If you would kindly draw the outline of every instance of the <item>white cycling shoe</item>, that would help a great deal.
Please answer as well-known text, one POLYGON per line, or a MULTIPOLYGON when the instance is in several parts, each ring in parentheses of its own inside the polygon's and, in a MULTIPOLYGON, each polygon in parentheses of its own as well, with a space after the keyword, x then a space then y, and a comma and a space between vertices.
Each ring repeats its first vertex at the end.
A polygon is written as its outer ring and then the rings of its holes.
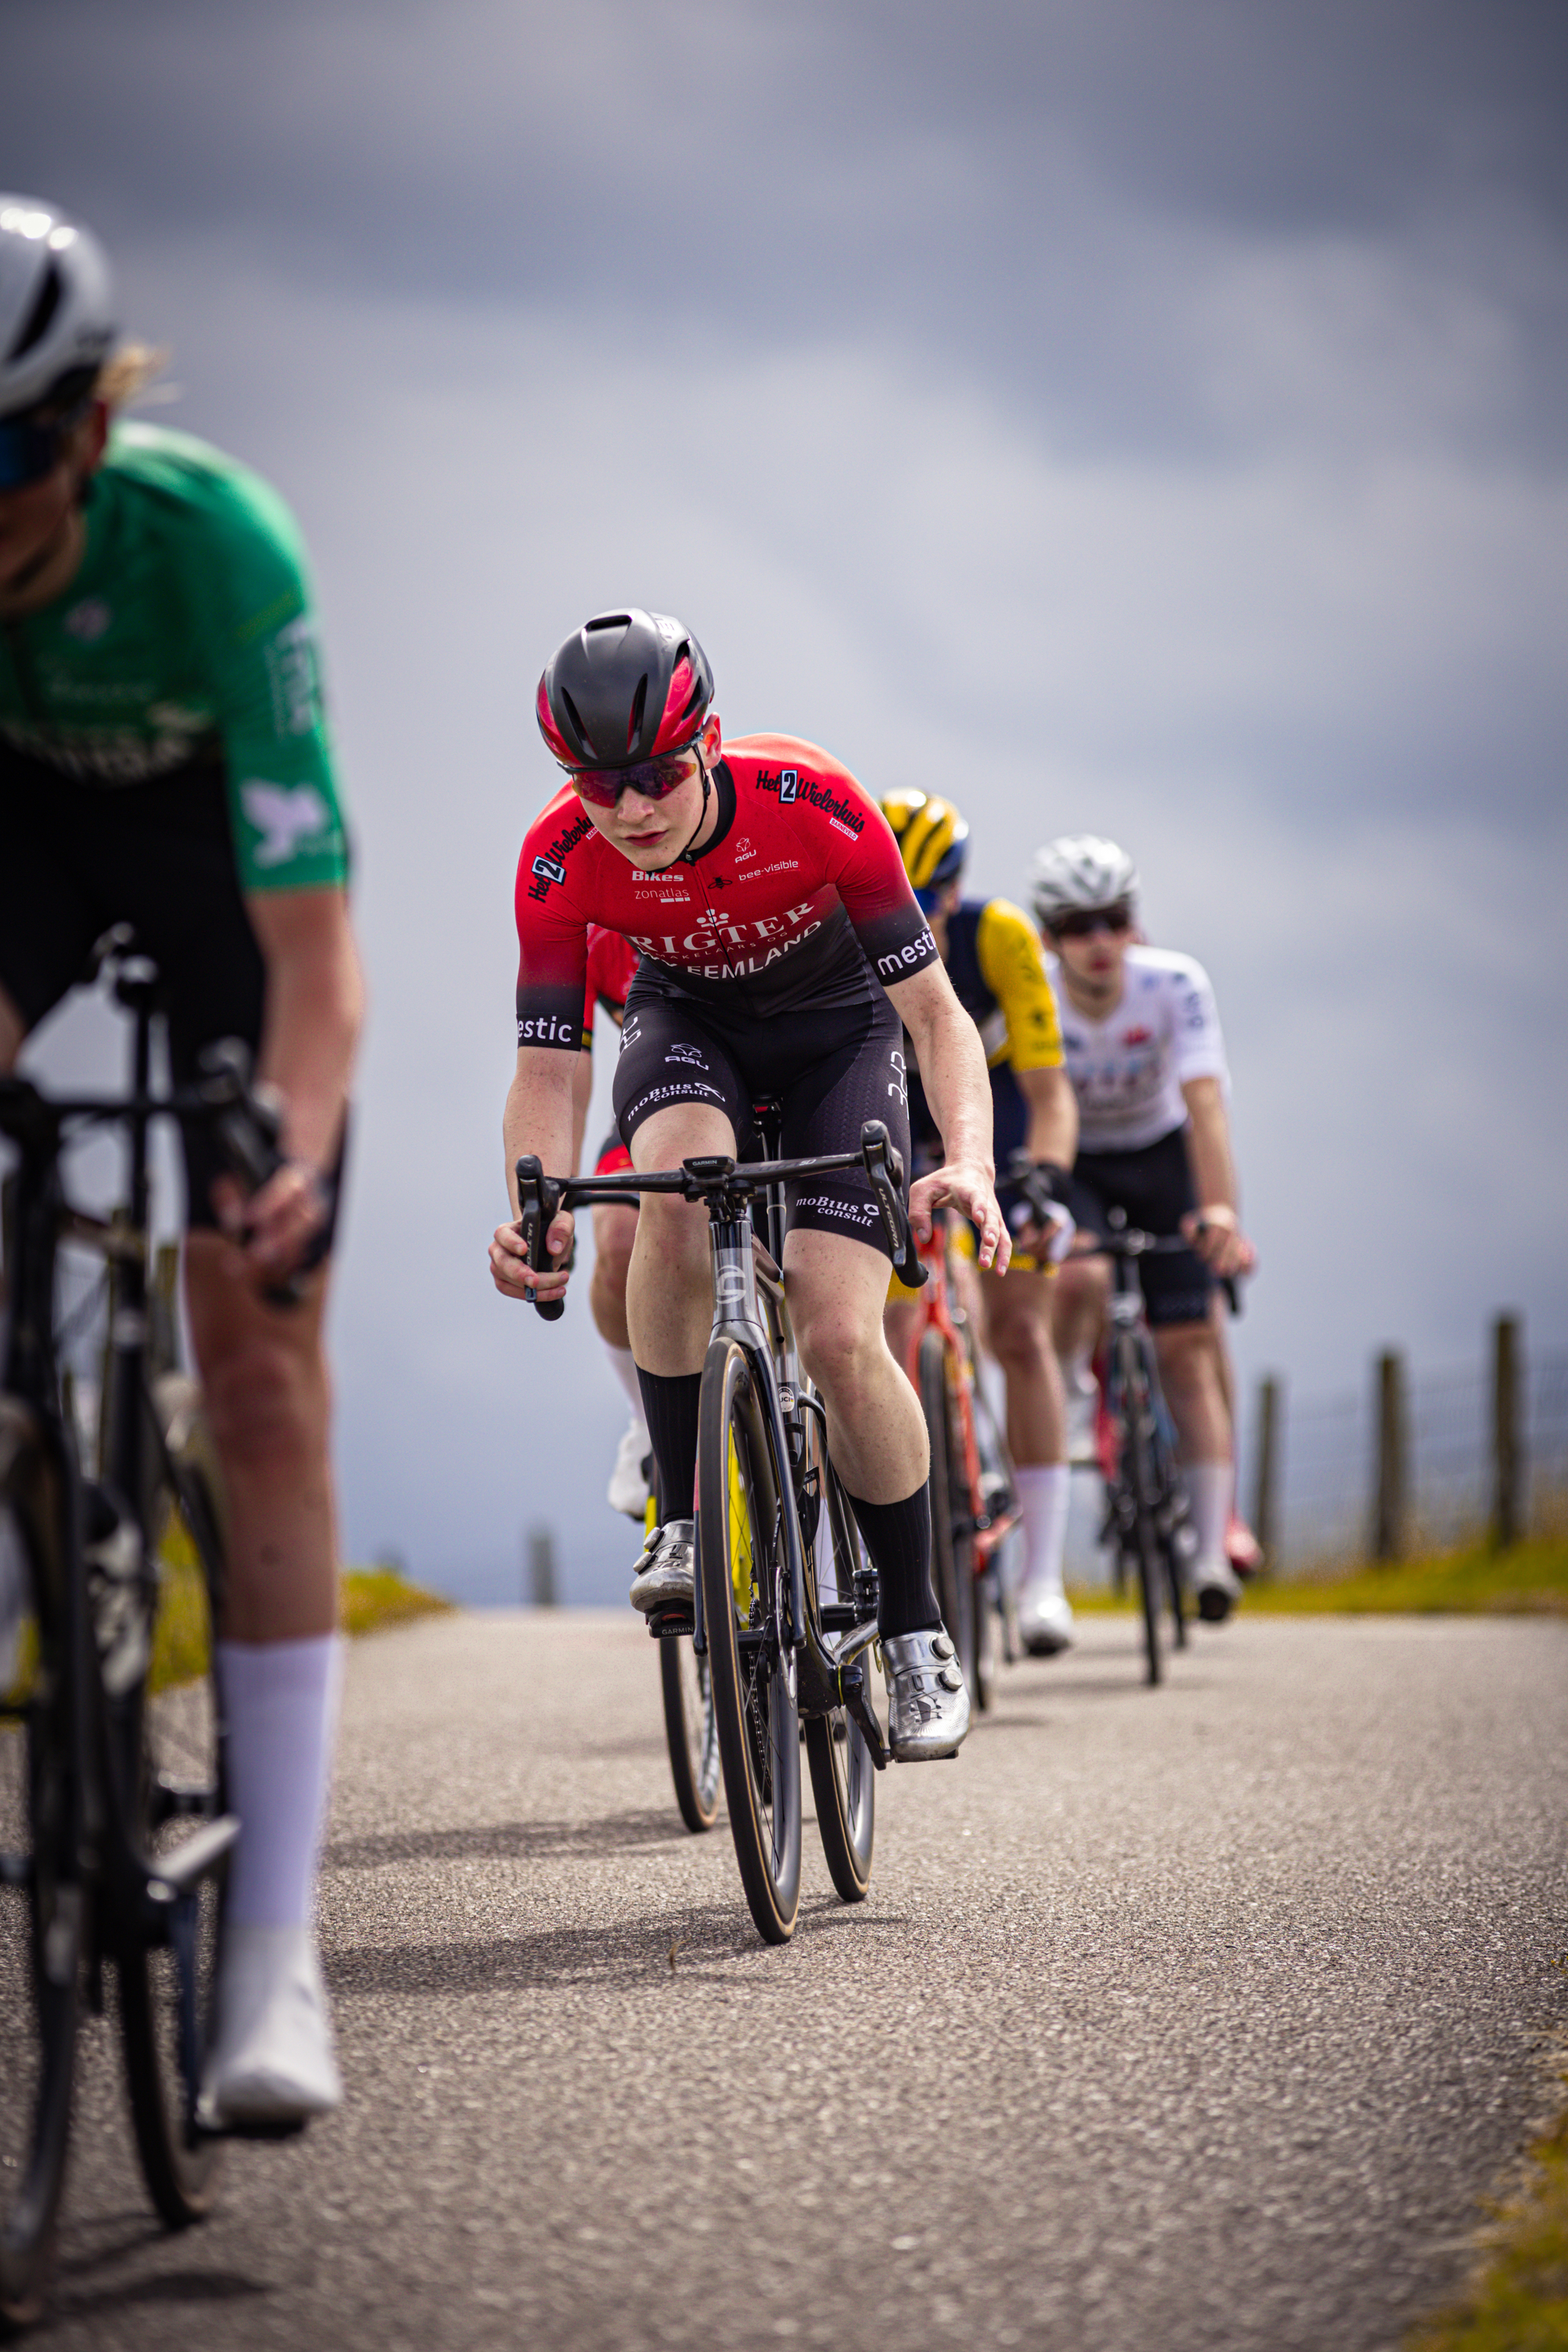
POLYGON ((224 1932, 217 1990, 217 2032, 204 2074, 198 2113, 201 2123, 214 2129, 287 2129, 334 2110, 343 2095, 312 1928, 231 1926, 224 1932))
POLYGON ((1025 1585, 1017 1599, 1019 1637, 1026 1653, 1034 1656, 1053 1656, 1071 1646, 1076 1639, 1072 1609, 1061 1586, 1041 1582, 1025 1585))
POLYGON ((1198 1562, 1192 1570, 1192 1582, 1199 1615, 1205 1622, 1216 1623, 1226 1621, 1243 1590, 1241 1581, 1228 1563, 1220 1559, 1198 1562))
POLYGON ((649 1494, 647 1471, 652 1448, 647 1430, 640 1419, 634 1417, 621 1438, 615 1464, 607 1486, 607 1499, 612 1508, 642 1522, 649 1494))
POLYGON ((649 1616, 667 1610, 693 1610, 695 1584, 694 1521, 689 1518, 670 1520, 650 1531, 634 1573, 629 1597, 633 1606, 649 1616))
POLYGON ((904 1762, 953 1757, 972 1725, 969 1696, 951 1636, 941 1627, 882 1639, 881 1645, 889 1699, 889 1744, 894 1758, 904 1762))

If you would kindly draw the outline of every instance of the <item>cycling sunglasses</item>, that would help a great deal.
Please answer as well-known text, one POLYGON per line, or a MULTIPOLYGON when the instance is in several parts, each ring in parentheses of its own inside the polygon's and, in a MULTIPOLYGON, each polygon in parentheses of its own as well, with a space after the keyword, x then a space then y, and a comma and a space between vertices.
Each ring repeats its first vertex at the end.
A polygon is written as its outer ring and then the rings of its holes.
POLYGON ((598 807, 615 808, 623 792, 629 789, 653 802, 666 797, 698 773, 700 763, 694 748, 689 747, 621 769, 587 769, 569 772, 571 784, 582 798, 598 807))
POLYGON ((47 476, 58 465, 70 424, 58 419, 44 423, 26 415, 0 419, 0 491, 26 488, 47 476))
POLYGON ((1069 939, 1087 938, 1100 930, 1118 936, 1130 932, 1133 927, 1132 909, 1127 902, 1120 902, 1108 908, 1068 912, 1058 916, 1049 926, 1055 937, 1069 939))

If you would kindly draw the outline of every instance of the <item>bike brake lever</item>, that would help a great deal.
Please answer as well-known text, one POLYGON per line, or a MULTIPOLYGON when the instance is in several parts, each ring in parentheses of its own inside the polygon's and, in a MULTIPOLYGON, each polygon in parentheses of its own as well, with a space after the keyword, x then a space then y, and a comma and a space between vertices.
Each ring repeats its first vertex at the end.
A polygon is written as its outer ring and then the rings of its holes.
MULTIPOLYGON (((517 1229, 525 1243, 530 1266, 547 1270, 553 1263, 543 1240, 559 1206, 561 1189, 559 1182, 545 1177, 538 1156, 531 1154, 519 1158, 515 1168, 520 1212, 517 1229)), ((551 1321, 559 1319, 565 1310, 563 1297, 541 1301, 531 1286, 524 1291, 525 1302, 532 1304, 541 1318, 551 1321)))
POLYGON ((873 1120, 864 1123, 861 1132, 861 1153, 872 1191, 879 1205, 890 1250, 893 1272, 905 1288, 917 1290, 929 1281, 929 1271, 918 1257, 902 1197, 903 1160, 882 1121, 873 1120))

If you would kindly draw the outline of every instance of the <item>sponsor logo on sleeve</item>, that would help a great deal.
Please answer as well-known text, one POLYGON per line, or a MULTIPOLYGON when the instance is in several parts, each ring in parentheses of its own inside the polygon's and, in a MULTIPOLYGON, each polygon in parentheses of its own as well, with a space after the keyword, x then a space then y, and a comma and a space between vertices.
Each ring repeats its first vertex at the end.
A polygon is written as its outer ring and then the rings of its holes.
POLYGON ((865 814, 847 794, 834 793, 829 787, 793 768, 773 772, 764 767, 758 770, 754 781, 758 790, 776 794, 782 805, 805 803, 825 814, 841 830, 858 839, 865 829, 865 814))
POLYGON ((313 622, 304 614, 279 629, 263 648, 271 695, 275 730, 279 736, 303 736, 314 732, 321 718, 319 674, 313 622))
POLYGON ((882 980, 897 979, 910 970, 930 961, 937 952, 932 933, 927 926, 918 937, 901 949, 877 957, 877 971, 882 980))
POLYGON ((527 895, 535 903, 543 903, 552 886, 564 883, 566 877, 565 858, 593 828, 584 814, 552 839, 531 861, 531 871, 534 878, 529 884, 527 895))
POLYGON ((310 783, 289 787, 256 779, 239 786, 239 801, 246 819, 261 837, 252 852, 256 866, 268 868, 290 863, 309 846, 321 847, 333 832, 331 811, 321 793, 310 783))

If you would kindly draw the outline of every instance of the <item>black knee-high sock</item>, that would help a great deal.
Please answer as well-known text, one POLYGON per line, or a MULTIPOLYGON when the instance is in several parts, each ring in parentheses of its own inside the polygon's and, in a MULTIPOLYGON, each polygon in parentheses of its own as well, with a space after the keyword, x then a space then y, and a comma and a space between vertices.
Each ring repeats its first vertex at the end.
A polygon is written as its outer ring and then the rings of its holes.
POLYGON ((935 1628, 942 1622, 930 1574, 931 1530, 929 1487, 923 1485, 909 1496, 892 1504, 873 1504, 847 1496, 879 1580, 879 1627, 884 1637, 935 1628))
POLYGON ((653 1374, 637 1366, 637 1378, 656 1465, 658 1517, 661 1524, 668 1518, 691 1518, 694 1512, 694 1490, 698 1451, 700 1373, 670 1377, 653 1374))

